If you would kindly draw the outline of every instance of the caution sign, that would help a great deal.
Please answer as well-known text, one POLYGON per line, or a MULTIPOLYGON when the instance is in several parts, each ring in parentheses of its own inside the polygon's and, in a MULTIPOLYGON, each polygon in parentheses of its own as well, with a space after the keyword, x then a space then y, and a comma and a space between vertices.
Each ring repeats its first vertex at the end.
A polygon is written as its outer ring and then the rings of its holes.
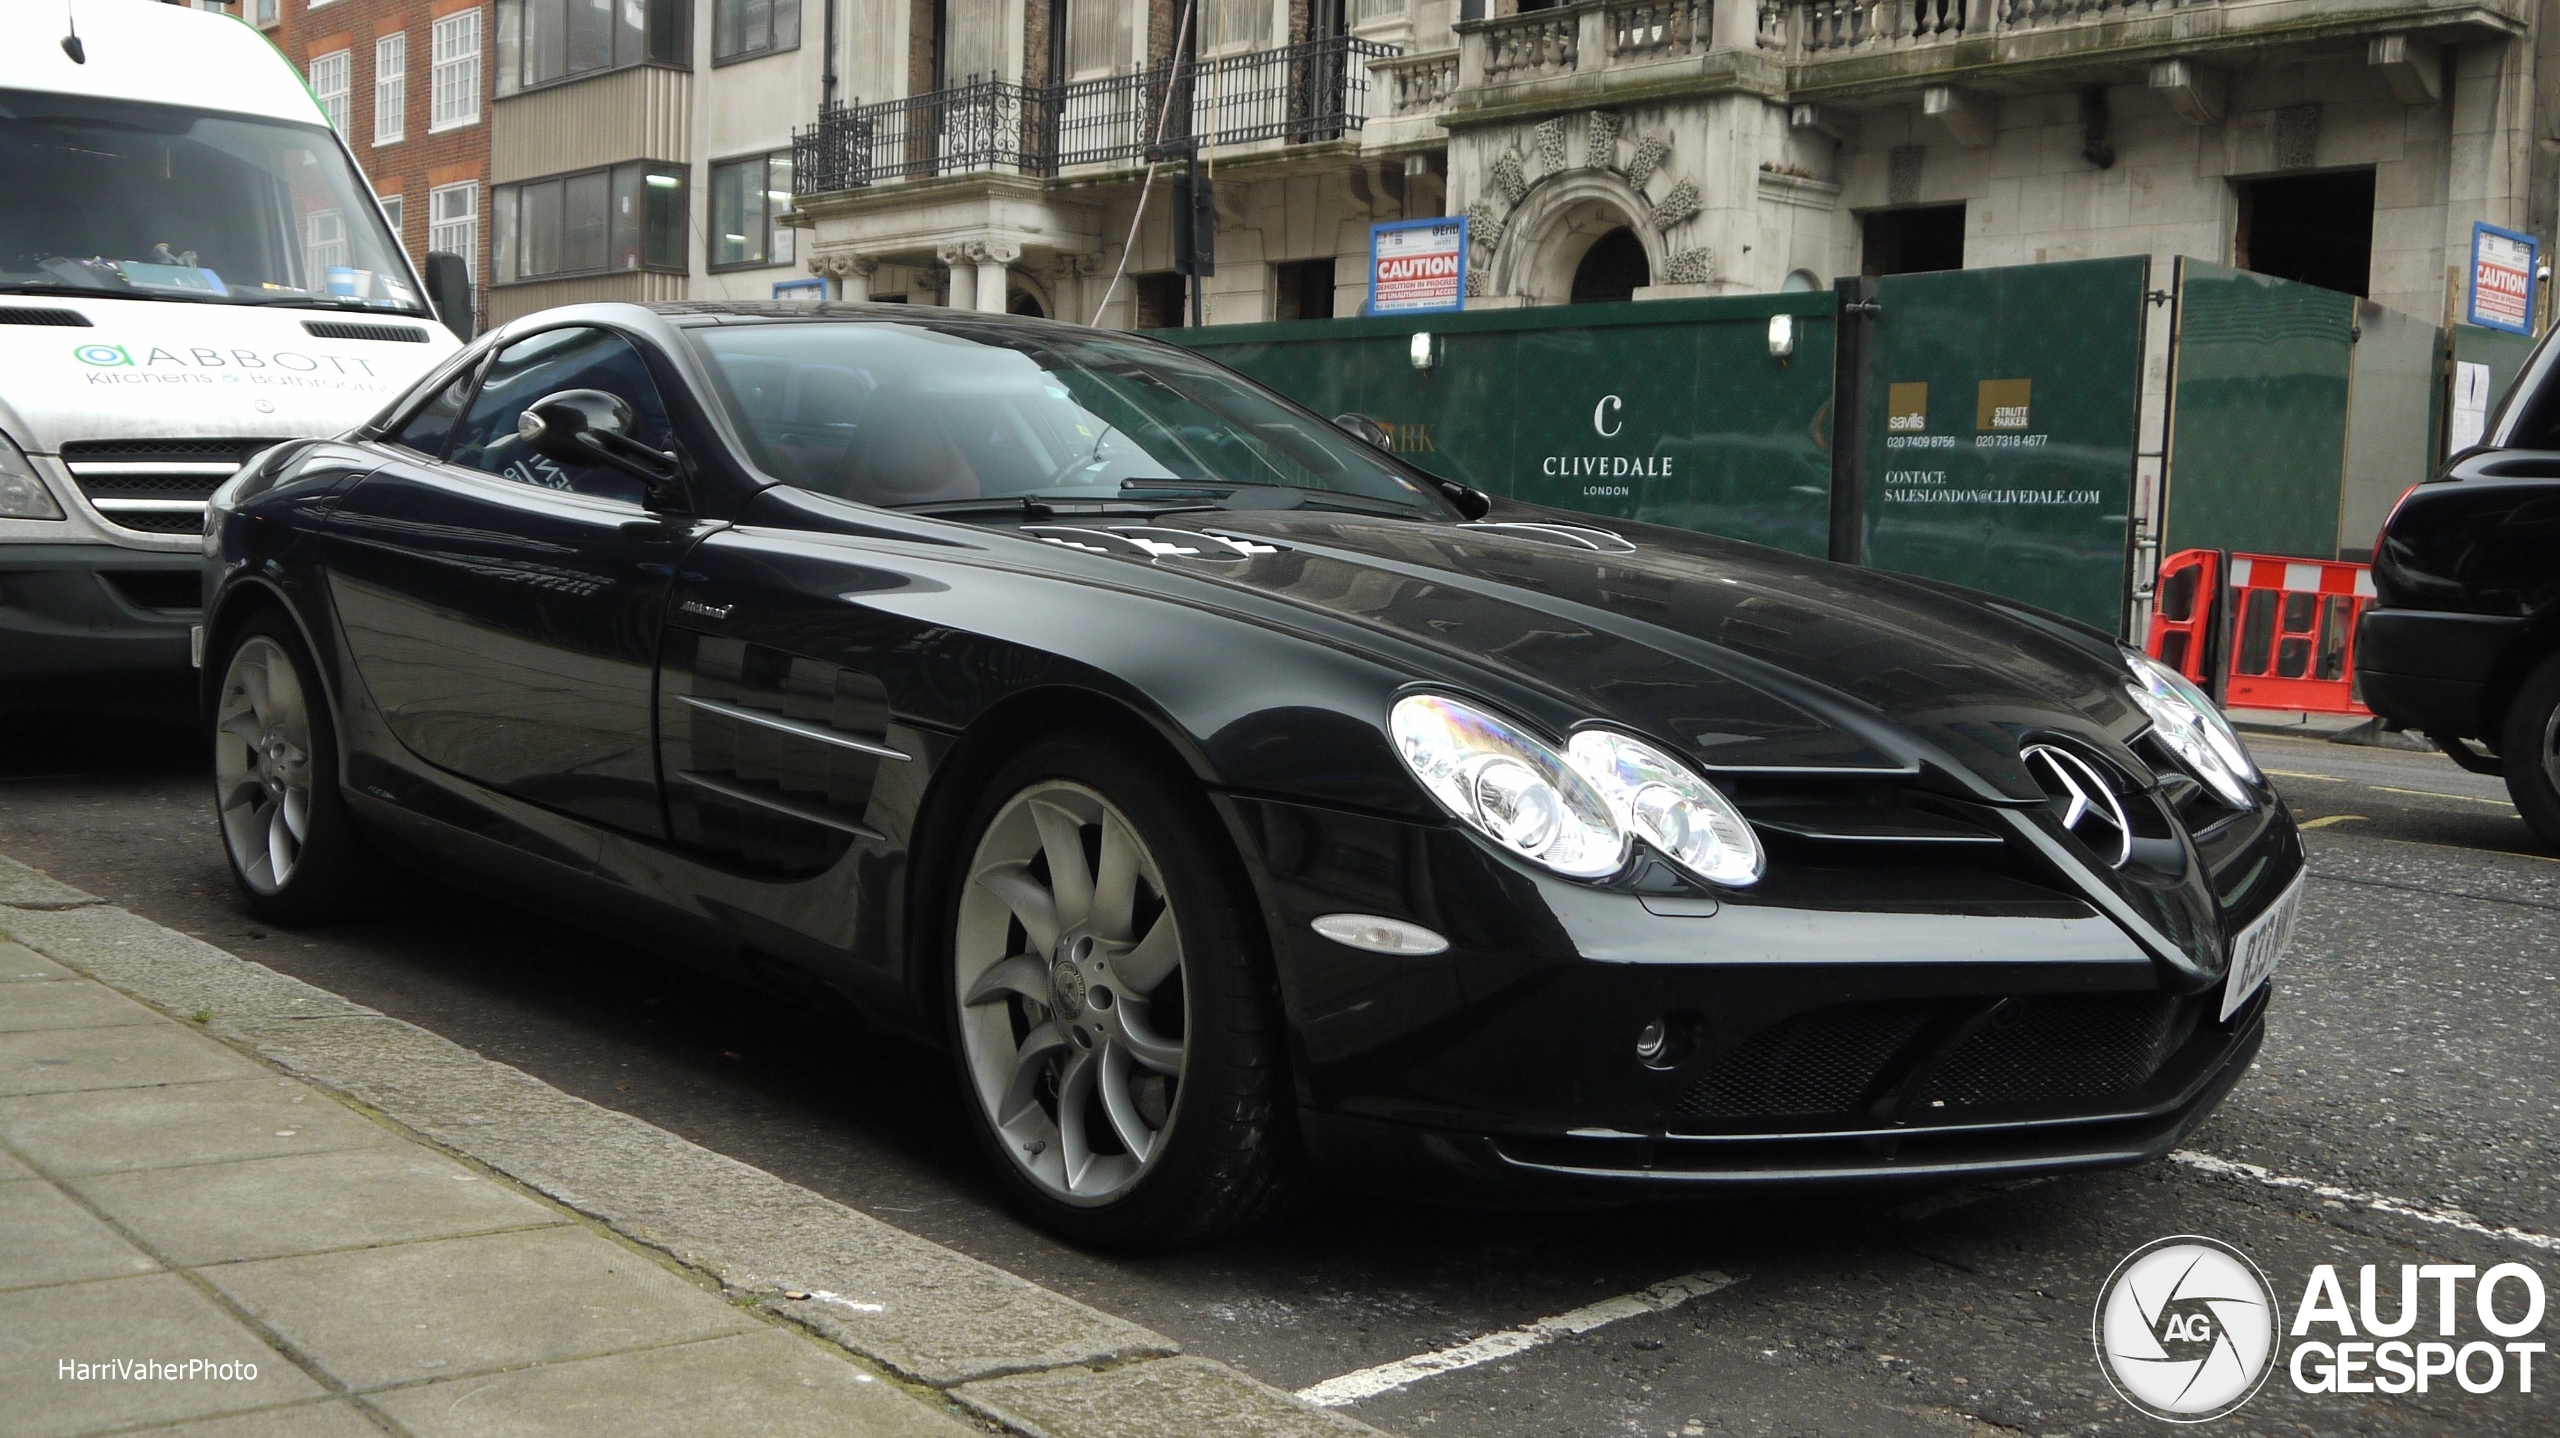
POLYGON ((2526 336, 2532 334, 2538 247, 2533 237, 2475 221, 2473 228, 2469 320, 2473 324, 2526 336))
POLYGON ((1369 314, 1402 315, 1459 311, 1463 308, 1467 221, 1461 216, 1373 224, 1371 237, 1369 314))

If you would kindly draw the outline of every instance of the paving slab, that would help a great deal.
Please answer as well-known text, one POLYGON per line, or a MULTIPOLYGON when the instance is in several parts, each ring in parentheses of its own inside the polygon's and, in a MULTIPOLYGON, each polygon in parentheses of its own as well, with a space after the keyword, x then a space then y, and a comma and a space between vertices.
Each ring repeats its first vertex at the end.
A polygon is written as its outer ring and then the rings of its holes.
POLYGON ((936 1396, 918 1394, 795 1335, 771 1329, 757 1334, 395 1390, 370 1400, 416 1438, 724 1438, 750 1430, 761 1438, 983 1438, 983 1430, 961 1420, 936 1396))
POLYGON ((98 897, 57 880, 42 872, 14 862, 0 867, 0 905, 30 910, 54 910, 96 905, 102 902, 98 897))
POLYGON ((0 1293, 0 1392, 7 1393, 7 1431, 15 1438, 60 1438, 121 1426, 204 1417, 325 1396, 323 1387, 174 1273, 153 1275, 0 1293), (113 1365, 145 1359, 254 1364, 255 1378, 149 1377, 113 1365), (91 1365, 88 1377, 63 1376, 64 1363, 91 1365))
POLYGON ((343 1400, 258 1411, 149 1430, 137 1438, 383 1438, 383 1430, 343 1400))
POLYGON ((56 981, 74 979, 78 975, 20 944, 0 938, 0 984, 23 982, 56 981))
POLYGON ((160 1015, 112 990, 90 982, 17 982, 0 985, 0 1033, 6 1033, 166 1022, 160 1015))
POLYGON ((401 1142, 380 1126, 309 1086, 250 1069, 251 1076, 211 1082, 139 1088, 0 1097, 0 1137, 56 1178, 94 1173, 279 1156, 345 1148, 398 1146, 401 1142))
POLYGON ((761 1329, 760 1321, 631 1250, 581 1227, 572 1226, 209 1267, 201 1275, 327 1373, 357 1392, 448 1375, 595 1356, 623 1349, 660 1346, 761 1329))
POLYGON ((1351 1438, 1376 1431, 1344 1415, 1304 1404, 1227 1366, 1195 1357, 1100 1369, 1062 1369, 984 1381, 957 1388, 953 1395, 967 1406, 1032 1438, 1185 1438, 1214 1434, 1221 1438, 1351 1438))
POLYGON ((154 1027, 52 1029, 0 1034, 0 1094, 24 1094, 162 1085, 241 1077, 256 1071, 245 1059, 163 1020, 154 1027))
POLYGON ((424 1147, 368 1148, 228 1163, 95 1175, 66 1180, 67 1184, 174 1263, 191 1266, 296 1255, 567 1223, 563 1215, 424 1147))
POLYGON ((156 1270, 160 1266, 92 1214, 42 1180, 0 1181, 0 1290, 139 1274, 156 1270))
POLYGON ((19 1161, 4 1149, 0 1149, 0 1182, 37 1177, 34 1171, 19 1161))

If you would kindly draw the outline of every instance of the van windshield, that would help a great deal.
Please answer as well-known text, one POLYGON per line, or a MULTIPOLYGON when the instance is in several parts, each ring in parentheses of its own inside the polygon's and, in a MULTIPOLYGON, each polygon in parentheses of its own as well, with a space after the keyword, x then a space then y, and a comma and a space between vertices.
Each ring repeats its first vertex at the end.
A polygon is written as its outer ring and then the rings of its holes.
POLYGON ((0 293, 71 293, 217 303, 271 304, 429 314, 365 186, 325 127, 127 101, 16 90, 0 92, 0 293))

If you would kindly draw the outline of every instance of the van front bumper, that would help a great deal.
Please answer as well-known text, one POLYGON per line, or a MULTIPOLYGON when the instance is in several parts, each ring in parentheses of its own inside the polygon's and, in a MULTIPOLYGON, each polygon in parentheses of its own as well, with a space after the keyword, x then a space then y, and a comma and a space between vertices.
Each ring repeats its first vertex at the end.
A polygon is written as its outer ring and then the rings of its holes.
POLYGON ((97 544, 18 544, 0 545, 0 688, 9 709, 129 710, 184 713, 194 702, 189 630, 200 620, 202 561, 192 552, 157 552, 97 544))

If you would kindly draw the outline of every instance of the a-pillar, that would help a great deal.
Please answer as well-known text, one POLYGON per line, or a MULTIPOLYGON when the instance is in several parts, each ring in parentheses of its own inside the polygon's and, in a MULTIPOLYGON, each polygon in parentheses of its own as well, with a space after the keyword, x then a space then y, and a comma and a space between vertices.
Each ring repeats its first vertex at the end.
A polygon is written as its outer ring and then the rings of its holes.
POLYGON ((1008 308, 1008 266, 1021 256, 1020 246, 1008 243, 986 242, 971 246, 976 265, 976 296, 978 309, 1002 314, 1008 308))
POLYGON ((977 308, 978 272, 968 245, 956 243, 939 246, 937 256, 948 269, 949 279, 946 305, 954 309, 972 310, 977 308))

